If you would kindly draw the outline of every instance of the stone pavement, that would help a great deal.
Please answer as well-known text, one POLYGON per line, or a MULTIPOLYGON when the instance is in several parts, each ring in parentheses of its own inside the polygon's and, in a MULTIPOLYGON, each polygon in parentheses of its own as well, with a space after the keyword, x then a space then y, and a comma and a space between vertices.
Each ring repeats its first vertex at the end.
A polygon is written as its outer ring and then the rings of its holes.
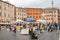
POLYGON ((40 34, 39 39, 42 40, 59 40, 59 33, 55 32, 48 32, 40 34))
MULTIPOLYGON (((32 40, 29 35, 21 35, 20 32, 18 32, 15 34, 12 32, 10 32, 5 29, 4 29, 0 31, 0 40, 32 40)), ((48 32, 40 33, 40 35, 38 35, 38 39, 41 40, 59 40, 59 33, 55 31, 53 32, 48 32)), ((35 39, 34 38, 34 40, 35 40, 35 39)), ((36 40, 37 40, 37 39, 36 38, 36 40)))

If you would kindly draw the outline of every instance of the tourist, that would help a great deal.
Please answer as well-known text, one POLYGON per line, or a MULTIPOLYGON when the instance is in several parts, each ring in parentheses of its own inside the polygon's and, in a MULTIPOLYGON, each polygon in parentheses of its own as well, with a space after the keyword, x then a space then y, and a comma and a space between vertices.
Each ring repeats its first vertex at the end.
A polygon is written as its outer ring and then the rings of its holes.
POLYGON ((13 28, 13 32, 16 33, 16 25, 14 25, 13 28))

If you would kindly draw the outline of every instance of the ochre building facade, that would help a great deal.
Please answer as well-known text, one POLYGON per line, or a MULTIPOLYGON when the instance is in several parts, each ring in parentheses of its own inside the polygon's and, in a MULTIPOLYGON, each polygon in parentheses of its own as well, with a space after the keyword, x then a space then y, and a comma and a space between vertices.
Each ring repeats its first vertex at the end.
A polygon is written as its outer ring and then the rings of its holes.
POLYGON ((35 18, 36 20, 40 20, 41 19, 42 9, 40 8, 24 8, 25 11, 26 9, 27 17, 28 18, 35 18))

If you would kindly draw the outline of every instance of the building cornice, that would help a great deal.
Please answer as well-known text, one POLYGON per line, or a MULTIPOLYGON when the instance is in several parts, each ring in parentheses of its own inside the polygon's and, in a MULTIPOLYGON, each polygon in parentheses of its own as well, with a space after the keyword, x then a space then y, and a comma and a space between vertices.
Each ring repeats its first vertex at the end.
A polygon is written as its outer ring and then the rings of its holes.
POLYGON ((3 2, 13 6, 16 6, 12 4, 7 1, 3 1, 1 0, 1 2, 3 2))

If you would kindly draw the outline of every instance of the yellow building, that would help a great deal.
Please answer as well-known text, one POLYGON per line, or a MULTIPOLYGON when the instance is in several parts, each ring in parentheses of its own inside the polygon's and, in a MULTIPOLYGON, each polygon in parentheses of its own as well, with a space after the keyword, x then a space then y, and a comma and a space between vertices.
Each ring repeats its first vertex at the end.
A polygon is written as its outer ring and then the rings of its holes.
POLYGON ((0 22, 9 22, 14 20, 14 16, 15 6, 6 1, 0 1, 0 22))

